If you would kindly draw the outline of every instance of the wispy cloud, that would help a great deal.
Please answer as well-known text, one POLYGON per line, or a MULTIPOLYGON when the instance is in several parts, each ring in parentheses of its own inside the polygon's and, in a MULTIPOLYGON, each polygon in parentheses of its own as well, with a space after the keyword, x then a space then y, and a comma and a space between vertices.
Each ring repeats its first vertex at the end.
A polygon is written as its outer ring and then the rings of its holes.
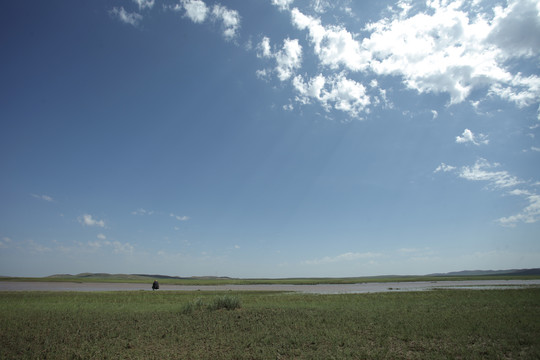
POLYGON ((0 248, 5 248, 9 247, 9 245, 13 242, 11 238, 7 237, 2 237, 0 240, 0 248))
POLYGON ((113 16, 117 18, 122 22, 136 27, 143 18, 140 14, 133 12, 131 13, 126 11, 123 7, 114 7, 113 9, 108 12, 113 16))
POLYGON ((102 220, 98 220, 93 218, 91 214, 85 214, 77 218, 79 222, 80 223, 85 226, 95 226, 104 228, 106 223, 102 220))
POLYGON ((505 226, 515 226, 518 222, 529 223, 540 221, 540 196, 533 190, 528 190, 521 188, 517 188, 517 186, 523 187, 528 185, 531 187, 537 185, 522 180, 504 170, 494 170, 501 166, 497 163, 489 163, 486 159, 480 158, 471 166, 465 166, 458 168, 441 163, 434 172, 454 172, 461 178, 472 181, 486 182, 488 188, 495 190, 503 190, 505 194, 522 197, 530 204, 514 215, 497 219, 497 222, 505 226))
POLYGON ((482 144, 487 145, 489 142, 488 138, 487 140, 487 135, 482 134, 474 135, 474 133, 470 130, 469 129, 465 129, 462 134, 461 136, 457 136, 456 139, 456 143, 471 143, 478 146, 482 144))
POLYGON ((456 169, 456 167, 450 165, 444 164, 446 163, 441 163, 434 171, 434 173, 443 172, 448 172, 452 171, 456 169))
POLYGON ((131 212, 132 215, 150 215, 154 214, 154 211, 150 210, 147 210, 143 208, 140 208, 136 210, 131 212))
POLYGON ((500 167, 500 164, 496 163, 491 164, 485 159, 481 158, 472 166, 463 166, 459 172, 459 177, 473 181, 487 181, 490 187, 499 188, 506 188, 513 187, 524 182, 504 170, 494 171, 490 170, 500 167))
POLYGON ((190 219, 190 217, 186 216, 174 215, 176 214, 170 213, 170 217, 172 217, 179 221, 186 221, 190 219))
POLYGON ((133 0, 138 6, 140 10, 142 10, 146 8, 151 9, 154 5, 155 4, 155 0, 133 0))
POLYGON ((509 194, 518 196, 522 196, 526 198, 529 203, 522 211, 517 214, 507 217, 503 217, 497 220, 499 223, 506 226, 515 226, 518 222, 529 223, 534 223, 540 220, 540 195, 524 190, 516 190, 509 192, 509 194))
POLYGON ((376 258, 381 256, 381 254, 369 252, 365 253, 351 252, 346 253, 335 256, 327 256, 319 259, 309 260, 303 261, 303 264, 310 265, 316 265, 334 263, 352 261, 363 259, 369 259, 376 258))
POLYGON ((51 196, 45 195, 43 195, 31 194, 32 197, 49 202, 54 202, 54 200, 51 196))

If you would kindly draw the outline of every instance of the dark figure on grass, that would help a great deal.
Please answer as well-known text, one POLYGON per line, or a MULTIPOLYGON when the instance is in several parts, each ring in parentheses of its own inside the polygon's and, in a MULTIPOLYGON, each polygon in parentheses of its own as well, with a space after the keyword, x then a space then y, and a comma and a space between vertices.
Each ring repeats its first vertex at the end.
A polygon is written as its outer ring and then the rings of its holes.
POLYGON ((157 280, 154 280, 152 287, 152 290, 156 290, 159 289, 159 284, 157 280))

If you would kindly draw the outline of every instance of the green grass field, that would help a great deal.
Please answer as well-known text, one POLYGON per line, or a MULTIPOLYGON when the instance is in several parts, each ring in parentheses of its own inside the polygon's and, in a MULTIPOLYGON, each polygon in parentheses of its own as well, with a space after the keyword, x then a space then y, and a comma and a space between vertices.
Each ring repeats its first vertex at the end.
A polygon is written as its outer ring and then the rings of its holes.
POLYGON ((540 359, 540 288, 509 290, 443 290, 401 293, 326 295, 242 292, 213 293, 209 292, 170 292, 156 291, 83 293, 79 292, 0 292, 0 359, 293 359, 427 359, 463 358, 468 359, 540 359))

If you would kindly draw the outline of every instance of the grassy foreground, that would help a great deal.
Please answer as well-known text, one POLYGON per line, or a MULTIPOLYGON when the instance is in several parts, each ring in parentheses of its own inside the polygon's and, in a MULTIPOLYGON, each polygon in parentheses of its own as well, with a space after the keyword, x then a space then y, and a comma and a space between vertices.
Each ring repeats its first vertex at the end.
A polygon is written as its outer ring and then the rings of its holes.
POLYGON ((87 293, 79 292, 0 292, 0 359, 36 358, 73 359, 349 359, 382 358, 394 359, 457 358, 511 358, 540 359, 540 288, 509 290, 441 290, 421 292, 335 295, 319 295, 241 292, 212 293, 204 292, 152 292, 148 291, 87 293), (233 306, 220 306, 221 302, 233 306))

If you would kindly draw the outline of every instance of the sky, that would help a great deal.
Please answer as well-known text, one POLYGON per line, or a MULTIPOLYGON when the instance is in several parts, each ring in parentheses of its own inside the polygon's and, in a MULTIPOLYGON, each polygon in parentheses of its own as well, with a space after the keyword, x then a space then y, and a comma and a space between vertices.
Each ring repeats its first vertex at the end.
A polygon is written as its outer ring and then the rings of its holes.
POLYGON ((88 272, 163 274, 175 276, 287 277, 329 277, 424 274, 477 269, 512 269, 540 267, 540 2, 536 0, 401 0, 395 1, 311 0, 40 0, 1 1, 0 7, 0 276, 42 276, 88 272))

